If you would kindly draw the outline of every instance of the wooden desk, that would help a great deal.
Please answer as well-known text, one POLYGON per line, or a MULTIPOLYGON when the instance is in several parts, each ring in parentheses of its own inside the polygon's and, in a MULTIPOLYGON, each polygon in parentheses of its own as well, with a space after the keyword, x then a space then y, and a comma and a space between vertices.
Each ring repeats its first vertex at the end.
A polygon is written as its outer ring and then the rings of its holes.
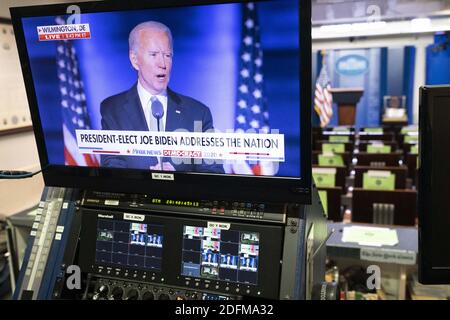
POLYGON ((400 166, 399 161, 403 159, 403 154, 400 150, 399 152, 385 153, 375 153, 359 152, 353 156, 358 160, 357 163, 358 166, 378 166, 376 167, 385 166, 393 167, 396 166, 400 166))
POLYGON ((359 140, 362 141, 395 141, 395 134, 392 132, 377 133, 365 132, 360 132, 359 135, 359 140))
POLYGON ((352 195, 352 222, 369 223, 373 223, 373 203, 393 204, 395 206, 394 213, 394 225, 413 226, 415 225, 417 216, 417 191, 413 190, 397 190, 391 191, 369 190, 354 188, 352 195))
POLYGON ((327 257, 337 262, 340 267, 343 267, 356 264, 367 267, 370 265, 376 265, 380 267, 382 279, 386 273, 395 275, 399 285, 395 288, 396 294, 396 299, 403 300, 406 298, 407 274, 411 272, 416 272, 417 268, 418 250, 418 231, 416 227, 391 226, 377 226, 380 227, 386 227, 396 230, 399 241, 397 245, 376 247, 361 245, 357 243, 345 242, 342 241, 344 227, 351 226, 368 226, 373 227, 378 225, 369 224, 371 225, 356 223, 347 224, 341 223, 328 223, 328 229, 329 233, 334 230, 327 242, 327 257), (404 258, 393 261, 386 261, 386 257, 392 257, 394 254, 404 258), (373 258, 378 255, 379 259, 373 258))
POLYGON ((327 206, 328 220, 339 222, 342 221, 341 208, 341 198, 342 192, 340 187, 321 187, 323 188, 318 188, 319 191, 326 191, 327 195, 327 206))

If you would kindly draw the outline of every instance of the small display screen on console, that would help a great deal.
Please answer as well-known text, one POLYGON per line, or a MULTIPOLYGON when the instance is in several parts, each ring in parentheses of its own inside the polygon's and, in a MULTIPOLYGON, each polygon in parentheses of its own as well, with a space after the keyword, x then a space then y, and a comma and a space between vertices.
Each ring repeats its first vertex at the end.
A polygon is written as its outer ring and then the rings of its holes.
POLYGON ((260 235, 256 232, 250 232, 227 230, 194 226, 183 226, 183 232, 182 267, 182 275, 194 277, 256 285, 258 281, 259 247, 260 235))
POLYGON ((157 271, 161 271, 161 267, 163 246, 163 226, 159 225, 118 221, 103 219, 98 219, 97 227, 96 250, 96 254, 95 259, 96 263, 113 265, 134 267, 157 271))

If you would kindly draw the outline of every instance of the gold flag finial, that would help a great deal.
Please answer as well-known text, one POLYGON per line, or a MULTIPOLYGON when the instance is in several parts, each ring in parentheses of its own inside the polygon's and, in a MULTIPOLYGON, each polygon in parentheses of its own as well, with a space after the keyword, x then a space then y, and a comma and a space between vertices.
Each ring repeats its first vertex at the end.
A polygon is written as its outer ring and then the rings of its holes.
POLYGON ((325 65, 326 63, 326 57, 327 53, 325 49, 323 49, 321 50, 322 60, 322 65, 325 65))

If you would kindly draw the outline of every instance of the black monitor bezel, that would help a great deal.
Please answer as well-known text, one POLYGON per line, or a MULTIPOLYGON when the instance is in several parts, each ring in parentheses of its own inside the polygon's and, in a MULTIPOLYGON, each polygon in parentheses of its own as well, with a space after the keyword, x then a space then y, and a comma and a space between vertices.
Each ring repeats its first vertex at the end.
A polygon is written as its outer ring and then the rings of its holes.
MULTIPOLYGON (((11 15, 27 94, 42 171, 46 186, 70 187, 101 191, 139 193, 150 193, 154 195, 178 197, 235 199, 261 201, 301 203, 307 204, 311 203, 311 79, 311 34, 303 30, 311 30, 311 5, 309 1, 298 1, 299 5, 300 44, 301 60, 305 62, 300 64, 300 121, 300 125, 301 178, 295 178, 189 173, 174 173, 174 181, 160 181, 152 179, 152 171, 129 169, 97 168, 54 165, 49 163, 42 125, 40 120, 37 100, 22 23, 22 18, 28 17, 66 15, 68 4, 63 4, 10 8, 11 15)), ((76 3, 84 13, 107 12, 126 10, 150 9, 154 8, 247 2, 242 0, 159 0, 148 2, 134 1, 105 1, 76 3)))
MULTIPOLYGON (((433 101, 438 97, 450 97, 450 86, 425 86, 420 88, 419 115, 419 166, 418 197, 419 219, 418 229, 419 251, 419 260, 418 267, 419 281, 424 284, 450 284, 450 268, 446 269, 437 268, 433 265, 432 248, 437 240, 433 238, 433 224, 432 217, 435 212, 433 212, 433 195, 438 192, 448 192, 445 190, 438 190, 433 187, 432 163, 433 155, 433 126, 432 120, 433 108, 433 101)), ((438 210, 445 210, 445 208, 441 208, 438 210)))

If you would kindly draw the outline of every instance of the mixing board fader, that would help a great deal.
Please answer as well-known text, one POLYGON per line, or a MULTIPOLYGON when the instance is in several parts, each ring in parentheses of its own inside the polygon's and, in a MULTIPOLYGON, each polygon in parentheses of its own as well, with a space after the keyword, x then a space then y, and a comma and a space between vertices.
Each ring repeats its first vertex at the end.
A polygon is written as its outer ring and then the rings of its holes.
POLYGON ((65 188, 48 188, 47 193, 39 205, 30 235, 31 240, 33 243, 28 263, 22 283, 22 299, 36 299, 38 295, 51 248, 54 239, 61 237, 61 233, 57 232, 57 225, 60 212, 63 207, 65 188))

